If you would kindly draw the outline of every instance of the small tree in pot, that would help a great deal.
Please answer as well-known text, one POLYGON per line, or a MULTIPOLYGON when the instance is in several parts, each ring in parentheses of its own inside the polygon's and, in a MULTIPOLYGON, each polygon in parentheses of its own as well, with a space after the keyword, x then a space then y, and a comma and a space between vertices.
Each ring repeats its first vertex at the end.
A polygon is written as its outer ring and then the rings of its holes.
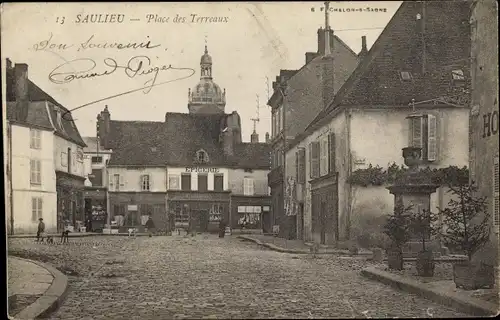
POLYGON ((426 247, 426 241, 430 240, 431 236, 435 234, 440 229, 436 227, 436 223, 438 220, 438 215, 428 210, 424 209, 413 213, 410 217, 410 223, 412 232, 419 237, 422 243, 422 250, 418 253, 416 263, 417 274, 420 276, 432 277, 434 274, 435 263, 433 257, 433 252, 426 247))
POLYGON ((388 265, 389 269, 399 270, 403 270, 403 257, 402 248, 404 244, 408 242, 410 235, 409 231, 411 210, 412 206, 405 207, 400 201, 395 207, 393 214, 389 216, 384 227, 384 233, 391 239, 391 246, 387 249, 388 265))
POLYGON ((490 212, 487 210, 486 197, 478 197, 474 195, 478 188, 473 184, 460 184, 453 186, 449 186, 451 193, 457 198, 449 200, 448 207, 439 211, 443 218, 443 223, 446 229, 443 233, 443 238, 448 246, 460 249, 468 255, 468 261, 458 263, 453 265, 454 281, 456 286, 469 290, 473 290, 490 287, 494 287, 494 267, 486 265, 482 263, 478 264, 472 262, 472 256, 490 240, 490 212))

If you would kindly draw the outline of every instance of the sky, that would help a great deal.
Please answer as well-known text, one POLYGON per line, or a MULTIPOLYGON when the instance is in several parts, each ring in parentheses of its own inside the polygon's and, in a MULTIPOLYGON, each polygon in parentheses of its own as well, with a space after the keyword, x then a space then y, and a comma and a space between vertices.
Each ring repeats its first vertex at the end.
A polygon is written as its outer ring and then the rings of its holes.
MULTIPOLYGON (((68 109, 77 109, 72 112, 81 136, 95 136, 96 115, 107 105, 113 120, 164 121, 166 112, 188 112, 188 90, 198 83, 200 75, 200 59, 206 43, 213 60, 212 73, 214 82, 226 91, 226 114, 236 110, 241 117, 243 141, 249 141, 253 128, 252 118, 260 118, 256 128, 262 143, 266 132, 270 131, 270 108, 265 104, 272 93, 271 85, 280 69, 299 69, 305 62, 305 52, 317 51, 317 29, 325 24, 324 2, 252 2, 196 3, 60 3, 54 4, 30 3, 2 4, 2 57, 11 59, 13 63, 27 63, 29 78, 68 109), (147 57, 152 65, 166 70, 153 71, 147 74, 126 74, 125 69, 113 67, 130 64, 135 71, 143 60, 143 70, 148 72, 147 57), (151 48, 99 48, 89 44, 148 43, 151 48), (99 15, 104 19, 114 14, 114 22, 90 23, 85 20, 86 15, 99 15), (102 73, 114 69, 114 73, 78 79, 74 74, 102 73), (208 22, 202 17, 217 17, 216 22, 208 22), (154 80, 156 84, 167 82, 150 88, 154 80), (94 65, 94 70, 84 73, 94 65)), ((402 2, 352 2, 332 1, 329 6, 335 9, 381 8, 387 12, 331 12, 329 16, 330 26, 339 37, 357 53, 361 50, 361 37, 366 35, 369 50, 402 2)))

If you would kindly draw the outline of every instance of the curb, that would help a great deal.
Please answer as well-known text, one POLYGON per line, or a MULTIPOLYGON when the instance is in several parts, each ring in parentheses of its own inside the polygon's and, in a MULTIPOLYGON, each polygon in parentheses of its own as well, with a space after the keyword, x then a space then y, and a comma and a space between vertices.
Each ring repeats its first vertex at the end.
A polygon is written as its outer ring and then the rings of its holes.
POLYGON ((497 315, 499 312, 497 306, 491 303, 470 297, 466 298, 458 294, 439 289, 420 282, 374 268, 373 266, 362 270, 361 273, 364 277, 384 283, 400 290, 416 294, 435 302, 444 305, 454 308, 462 312, 476 316, 488 316, 497 315))
POLYGON ((51 273, 54 278, 50 287, 46 290, 42 296, 33 303, 15 315, 14 318, 19 319, 34 319, 45 318, 59 307, 65 298, 68 291, 68 280, 66 276, 53 267, 44 263, 37 261, 11 256, 9 257, 33 263, 45 269, 51 273))
MULTIPOLYGON (((244 240, 251 241, 257 244, 268 248, 274 251, 283 253, 302 254, 311 254, 311 251, 306 249, 290 249, 277 246, 273 244, 263 242, 257 239, 244 235, 240 235, 236 237, 244 240)), ((341 250, 334 252, 322 252, 320 251, 315 254, 319 255, 341 255, 352 256, 348 250, 341 250)), ((364 252, 353 256, 361 257, 370 256, 373 254, 364 252)))

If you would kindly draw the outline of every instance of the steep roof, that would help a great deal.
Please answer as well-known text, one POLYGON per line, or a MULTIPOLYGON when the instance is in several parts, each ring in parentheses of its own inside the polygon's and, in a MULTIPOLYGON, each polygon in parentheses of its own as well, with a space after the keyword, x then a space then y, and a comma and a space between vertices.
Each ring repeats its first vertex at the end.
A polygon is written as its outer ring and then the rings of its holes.
MULTIPOLYGON (((70 112, 47 93, 28 79, 28 98, 30 102, 49 102, 49 113, 47 113, 47 108, 43 105, 35 103, 29 103, 27 117, 24 122, 29 125, 33 125, 55 130, 56 134, 83 147, 86 146, 78 130, 70 112), (60 109, 62 113, 62 127, 59 126, 56 120, 57 116, 56 109, 60 109)), ((6 76, 6 92, 8 104, 7 109, 7 118, 10 120, 15 120, 14 111, 16 107, 15 100, 16 100, 14 86, 15 86, 14 69, 7 69, 6 76)))
POLYGON ((464 94, 462 87, 456 88, 451 84, 452 70, 461 69, 466 79, 470 79, 469 72, 470 33, 468 20, 469 6, 467 1, 458 1, 429 1, 421 2, 405 1, 394 15, 368 53, 337 94, 328 108, 319 114, 307 128, 316 127, 317 123, 327 121, 334 110, 344 106, 407 106, 414 98, 416 102, 428 101, 437 99, 444 103, 467 105, 468 92, 464 94), (423 14, 425 9, 425 30, 424 43, 419 30, 420 21, 416 19, 417 14, 423 14), (412 80, 401 80, 401 71, 411 72, 412 80))
POLYGON ((264 143, 255 144, 247 143, 242 143, 234 145, 234 157, 225 156, 223 146, 219 138, 227 114, 216 114, 210 115, 179 113, 167 113, 165 122, 125 121, 110 121, 110 148, 114 151, 109 163, 110 166, 183 166, 192 164, 196 152, 201 149, 207 152, 210 160, 209 165, 256 169, 269 169, 269 145, 264 143))
POLYGON ((110 166, 162 166, 166 165, 167 156, 165 151, 166 147, 165 123, 161 122, 133 121, 110 121, 110 139, 109 143, 113 153, 109 163, 110 166))

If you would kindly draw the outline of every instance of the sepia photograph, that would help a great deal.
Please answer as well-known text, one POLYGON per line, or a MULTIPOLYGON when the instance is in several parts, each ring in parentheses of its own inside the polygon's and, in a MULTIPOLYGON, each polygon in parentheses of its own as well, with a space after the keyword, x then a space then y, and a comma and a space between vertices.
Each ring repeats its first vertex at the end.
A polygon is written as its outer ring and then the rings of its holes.
POLYGON ((493 317, 500 313, 500 279, 499 256, 500 233, 498 65, 498 3, 493 0, 412 0, 404 1, 162 2, 104 2, 42 3, 2 2, 1 7, 1 61, 7 305, 5 316, 11 319, 257 319, 430 318, 493 317))

